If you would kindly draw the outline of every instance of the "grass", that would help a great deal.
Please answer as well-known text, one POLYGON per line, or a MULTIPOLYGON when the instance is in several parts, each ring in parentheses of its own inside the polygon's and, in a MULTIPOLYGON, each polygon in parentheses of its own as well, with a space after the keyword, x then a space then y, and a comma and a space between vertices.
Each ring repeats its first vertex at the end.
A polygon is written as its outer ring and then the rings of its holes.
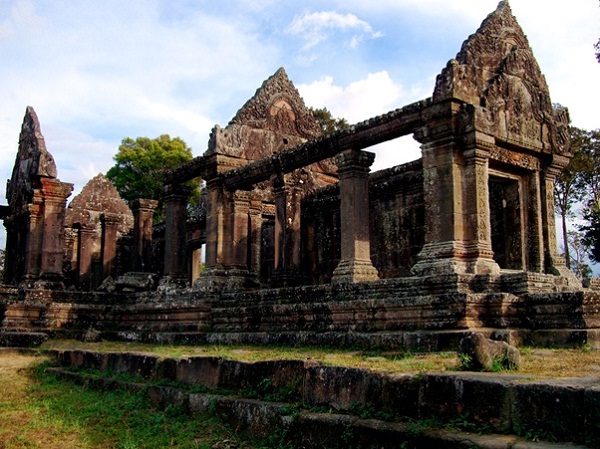
POLYGON ((242 442, 234 435, 216 418, 209 416, 188 416, 181 408, 173 407, 160 411, 152 407, 145 396, 118 390, 102 392, 88 389, 66 382, 61 382, 37 367, 44 362, 44 358, 4 352, 0 354, 0 449, 33 448, 56 449, 85 448, 122 449, 165 448, 173 447, 194 449, 225 448, 230 447, 252 449, 249 443, 242 442))
MULTIPOLYGON (((87 343, 74 340, 49 340, 41 348, 65 350, 79 349, 103 352, 139 352, 152 353, 166 357, 213 356, 248 362, 271 360, 312 360, 331 366, 356 367, 380 372, 397 373, 415 373, 453 371, 460 370, 460 363, 455 352, 429 353, 415 354, 385 351, 381 352, 308 347, 292 348, 288 347, 238 346, 178 346, 122 342, 109 342, 87 343)), ((544 378, 578 377, 588 375, 600 375, 600 352, 586 348, 576 349, 536 349, 521 348, 522 362, 520 371, 501 371, 497 374, 501 375, 509 373, 544 378)))

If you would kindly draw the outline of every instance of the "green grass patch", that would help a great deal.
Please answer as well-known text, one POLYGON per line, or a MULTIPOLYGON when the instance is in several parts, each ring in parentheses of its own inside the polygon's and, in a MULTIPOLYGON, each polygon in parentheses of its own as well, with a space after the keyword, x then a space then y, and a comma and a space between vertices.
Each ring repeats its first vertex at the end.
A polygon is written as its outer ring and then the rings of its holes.
POLYGON ((238 438, 217 418, 207 415, 189 415, 180 407, 174 406, 161 410, 156 409, 145 395, 133 393, 122 390, 98 391, 58 380, 45 370, 45 364, 39 365, 38 357, 37 367, 16 368, 17 376, 27 380, 19 394, 7 395, 0 406, 0 445, 3 449, 24 448, 104 448, 108 449, 181 448, 208 449, 223 441, 235 442, 235 448, 250 448, 254 447, 238 438))

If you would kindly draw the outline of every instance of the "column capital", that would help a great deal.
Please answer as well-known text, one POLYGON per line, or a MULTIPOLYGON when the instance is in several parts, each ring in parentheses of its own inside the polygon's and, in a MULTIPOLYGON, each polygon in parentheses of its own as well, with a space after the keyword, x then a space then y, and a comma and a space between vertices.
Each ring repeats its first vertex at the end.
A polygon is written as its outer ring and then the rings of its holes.
POLYGON ((335 161, 338 168, 338 172, 341 176, 345 172, 351 170, 356 170, 368 172, 375 159, 375 153, 359 150, 349 149, 336 154, 335 161))
POLYGON ((38 179, 39 187, 41 190, 45 201, 51 201, 58 202, 65 201, 70 196, 73 190, 73 184, 69 183, 62 182, 57 179, 51 178, 45 178, 41 177, 38 179))
POLYGON ((163 191, 165 199, 174 199, 179 198, 187 201, 192 191, 192 188, 184 184, 165 184, 163 191))
POLYGON ((100 215, 100 219, 102 223, 108 226, 116 225, 119 223, 120 219, 120 215, 118 214, 108 212, 104 212, 100 215))
POLYGON ((139 198, 141 199, 136 199, 130 202, 129 206, 133 212, 137 211, 154 212, 158 205, 158 201, 151 199, 143 199, 139 198))

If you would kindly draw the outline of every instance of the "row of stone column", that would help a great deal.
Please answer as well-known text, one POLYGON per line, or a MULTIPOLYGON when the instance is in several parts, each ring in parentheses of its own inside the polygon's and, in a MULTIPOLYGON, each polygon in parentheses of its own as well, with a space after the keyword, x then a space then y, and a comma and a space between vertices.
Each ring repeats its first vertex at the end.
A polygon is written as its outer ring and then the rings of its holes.
MULTIPOLYGON (((216 178, 207 180, 206 258, 204 272, 195 284, 196 288, 209 290, 222 288, 235 289, 257 286, 260 263, 261 230, 262 222, 261 201, 253 198, 250 192, 241 190, 229 191, 216 178)), ((339 154, 336 159, 340 181, 340 212, 342 219, 341 237, 342 241, 341 260, 333 276, 332 282, 350 282, 377 280, 377 272, 371 263, 369 233, 369 198, 368 191, 370 167, 374 160, 375 154, 356 150, 348 150, 339 154)), ((272 177, 276 210, 275 227, 275 258, 274 283, 281 285, 298 284, 300 275, 300 201, 299 192, 285 183, 283 173, 272 177)), ((165 191, 165 261, 162 285, 184 286, 187 281, 186 260, 185 223, 188 192, 183 185, 169 185, 165 191)))
MULTIPOLYGON (((493 137, 476 132, 471 140, 451 134, 430 139, 423 144, 424 192, 426 227, 425 243, 413 272, 420 276, 456 273, 495 274, 500 272, 492 248, 489 187, 490 171, 489 167, 490 153, 495 144, 493 137)), ((216 178, 207 182, 206 268, 197 284, 199 288, 240 288, 256 280, 259 262, 256 257, 260 243, 260 204, 252 203, 249 191, 228 191, 216 178)), ((373 267, 370 256, 369 209, 369 171, 375 155, 366 151, 346 150, 336 157, 340 190, 341 238, 341 260, 333 275, 333 283, 368 281, 377 279, 377 270, 373 267)), ((553 198, 554 180, 568 160, 554 154, 548 166, 520 177, 526 214, 523 232, 523 270, 542 273, 562 270, 564 264, 556 250, 553 198)), ((298 193, 293 186, 286 185, 283 174, 272 176, 276 211, 275 228, 275 271, 273 277, 276 285, 294 285, 300 275, 300 209, 298 193)), ((165 198, 167 210, 165 276, 185 280, 184 209, 187 199, 183 196, 169 195, 165 198)))

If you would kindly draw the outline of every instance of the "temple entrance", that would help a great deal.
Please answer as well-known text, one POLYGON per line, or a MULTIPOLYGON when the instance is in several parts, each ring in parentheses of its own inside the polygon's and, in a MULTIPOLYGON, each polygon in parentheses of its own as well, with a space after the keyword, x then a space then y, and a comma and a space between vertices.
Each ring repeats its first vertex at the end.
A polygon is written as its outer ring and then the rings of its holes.
POLYGON ((522 216, 519 179, 490 176, 489 181, 489 196, 492 246, 494 254, 494 259, 501 269, 524 270, 522 216))

